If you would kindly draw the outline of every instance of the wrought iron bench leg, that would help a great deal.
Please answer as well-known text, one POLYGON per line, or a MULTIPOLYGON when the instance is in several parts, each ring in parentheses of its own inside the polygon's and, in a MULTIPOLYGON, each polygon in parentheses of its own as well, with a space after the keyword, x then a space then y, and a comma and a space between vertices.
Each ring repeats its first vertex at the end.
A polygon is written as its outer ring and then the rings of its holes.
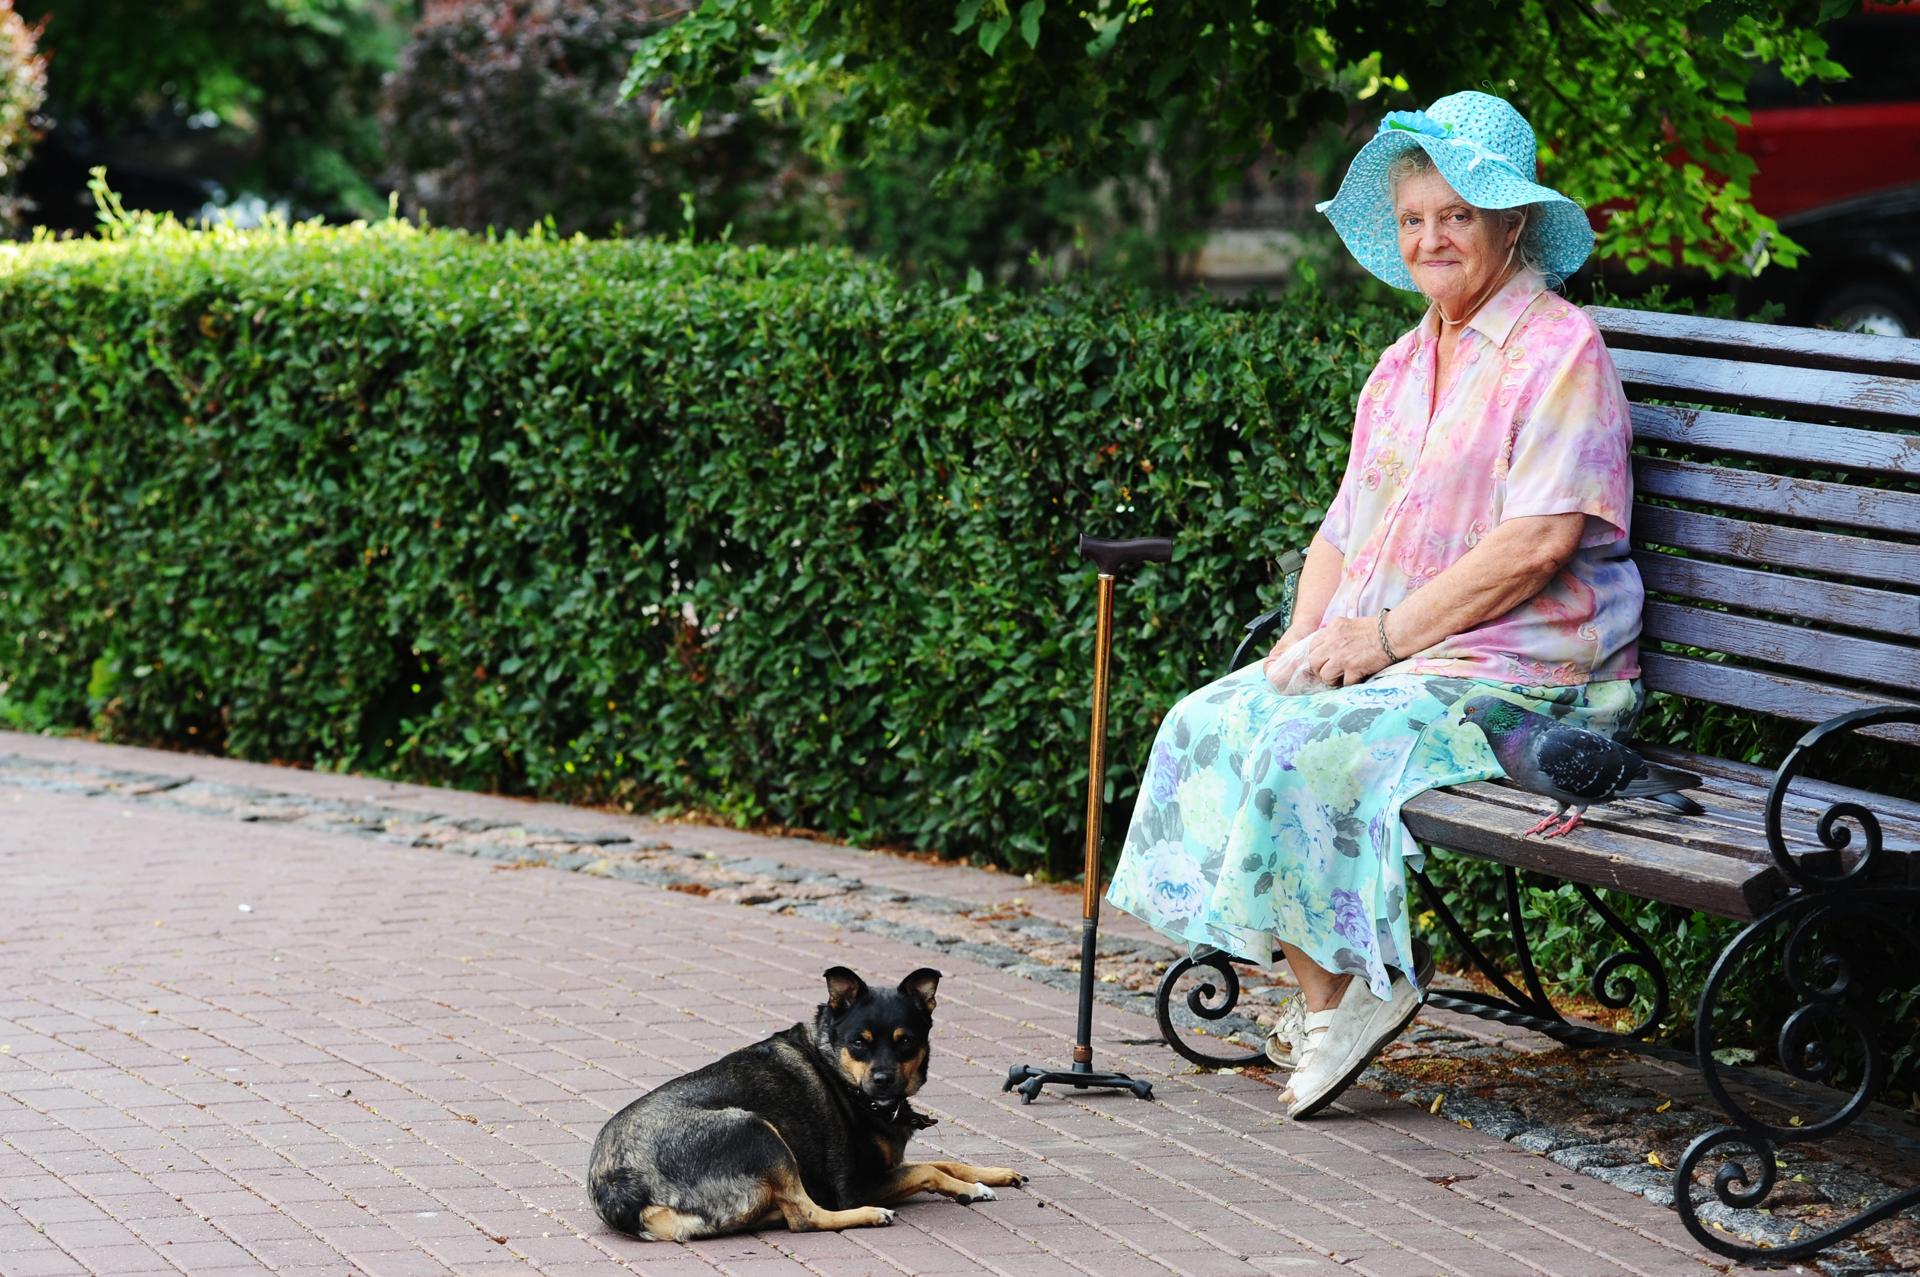
POLYGON ((1803 735, 1776 771, 1763 814, 1767 847, 1785 882, 1797 892, 1745 928, 1722 951, 1702 990, 1696 1022, 1696 1056, 1704 1083, 1731 1122, 1697 1137, 1675 1168, 1674 1204, 1690 1234, 1714 1252, 1738 1259, 1790 1260, 1812 1254, 1920 1202, 1920 1187, 1896 1193, 1815 1236, 1773 1248, 1747 1246, 1702 1222, 1692 1193, 1694 1172, 1709 1155, 1744 1148, 1746 1156, 1723 1161, 1714 1174, 1712 1192, 1723 1206, 1758 1209, 1777 1185, 1777 1147, 1825 1138, 1854 1125, 1877 1144, 1920 1153, 1920 1140, 1863 1119, 1888 1078, 1883 994, 1920 980, 1920 888, 1909 867, 1896 863, 1892 875, 1881 875, 1882 825, 1875 813, 1855 801, 1829 804, 1813 826, 1819 849, 1808 852, 1806 840, 1790 847, 1783 831, 1790 788, 1818 755, 1854 732, 1893 723, 1920 723, 1920 709, 1902 706, 1860 709, 1829 719, 1803 735), (1784 1126, 1769 1122, 1729 1092, 1716 1051, 1715 1013, 1732 981, 1775 944, 1780 945, 1782 974, 1796 1004, 1781 1024, 1776 1052, 1782 1068, 1802 1081, 1825 1087, 1849 1058, 1860 1065, 1857 1084, 1830 1112, 1784 1126), (1749 1174, 1746 1157, 1753 1158, 1758 1172, 1749 1174))
POLYGON ((1793 1260, 1819 1251, 1920 1203, 1920 1187, 1898 1193, 1815 1235, 1777 1248, 1748 1245, 1702 1220, 1692 1193, 1694 1172, 1712 1155, 1726 1156, 1714 1174, 1712 1192, 1721 1204, 1739 1209, 1759 1209, 1777 1185, 1779 1146, 1823 1139, 1856 1124, 1877 1143, 1920 1153, 1920 1141, 1861 1119, 1886 1082, 1888 1064, 1883 1021, 1875 1003, 1887 984, 1857 959, 1861 939, 1870 935, 1891 939, 1908 957, 1897 973, 1909 981, 1920 971, 1920 942, 1912 923, 1920 913, 1920 887, 1887 887, 1824 891, 1798 896, 1750 924, 1722 951, 1702 991, 1696 1025, 1696 1050, 1703 1081, 1731 1122, 1696 1137, 1675 1169, 1674 1204, 1690 1234, 1708 1249, 1738 1260, 1793 1260), (1777 1051, 1783 1069, 1805 1082, 1827 1085, 1841 1059, 1852 1057, 1861 1065, 1858 1082, 1831 1111, 1793 1126, 1765 1121, 1726 1086, 1719 1060, 1714 1016, 1730 983, 1777 943, 1784 954, 1784 978, 1797 1003, 1780 1028, 1777 1051))
POLYGON ((1586 885, 1572 885, 1623 947, 1598 963, 1591 982, 1590 995, 1603 1005, 1618 1009, 1631 1006, 1640 988, 1635 978, 1622 973, 1625 968, 1639 968, 1650 987, 1651 1009, 1646 1017, 1622 1034, 1570 1023, 1553 1004, 1538 978, 1522 911, 1518 873, 1512 866, 1502 866, 1507 918, 1514 960, 1523 987, 1517 987, 1500 967, 1472 938, 1446 904, 1443 895, 1423 870, 1413 874, 1429 907, 1467 960, 1494 986, 1495 993, 1461 990, 1430 993, 1427 1004, 1533 1030, 1574 1046, 1644 1049, 1644 1040, 1667 1018, 1669 1007, 1668 976, 1650 944, 1586 885))

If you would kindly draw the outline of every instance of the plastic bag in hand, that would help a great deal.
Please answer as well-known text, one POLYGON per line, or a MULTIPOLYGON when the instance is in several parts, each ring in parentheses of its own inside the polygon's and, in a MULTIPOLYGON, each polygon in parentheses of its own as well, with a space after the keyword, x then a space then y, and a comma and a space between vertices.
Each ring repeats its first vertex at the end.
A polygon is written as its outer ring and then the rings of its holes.
POLYGON ((1330 686, 1314 673, 1310 663, 1311 650, 1315 634, 1309 634, 1274 656, 1270 656, 1263 664, 1263 669, 1269 682, 1280 695, 1287 696, 1304 695, 1326 690, 1330 686))

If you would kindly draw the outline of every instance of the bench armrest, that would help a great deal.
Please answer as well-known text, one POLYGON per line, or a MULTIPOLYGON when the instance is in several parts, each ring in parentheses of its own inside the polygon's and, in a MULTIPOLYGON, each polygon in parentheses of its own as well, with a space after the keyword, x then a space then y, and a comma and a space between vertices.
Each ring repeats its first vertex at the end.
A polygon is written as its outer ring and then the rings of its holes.
POLYGON ((1229 673, 1242 667, 1251 653, 1257 653, 1266 640, 1275 633, 1284 631, 1290 619, 1297 593, 1299 575, 1305 563, 1305 551, 1289 550, 1276 561, 1282 576, 1281 600, 1277 606, 1245 623, 1245 635, 1236 648, 1229 663, 1229 673))
POLYGON ((1788 881, 1805 890, 1826 890, 1864 880, 1882 846, 1881 824, 1875 813, 1858 801, 1840 801, 1829 805, 1816 822, 1816 835, 1823 850, 1794 852, 1787 847, 1782 828, 1784 804, 1792 783, 1827 741, 1867 727, 1892 723, 1920 723, 1920 706, 1886 706, 1852 711, 1827 720, 1804 733, 1779 767, 1769 790, 1764 813, 1767 843, 1774 861, 1788 881), (1862 845, 1851 867, 1846 865, 1841 852, 1852 843, 1854 830, 1848 824, 1858 828, 1862 845))

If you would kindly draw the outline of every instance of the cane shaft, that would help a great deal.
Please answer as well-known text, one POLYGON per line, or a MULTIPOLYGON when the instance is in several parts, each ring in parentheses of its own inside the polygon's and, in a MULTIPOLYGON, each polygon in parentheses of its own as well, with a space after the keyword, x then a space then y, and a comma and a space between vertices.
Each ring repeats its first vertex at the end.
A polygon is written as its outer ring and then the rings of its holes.
POLYGON ((1098 594, 1093 697, 1091 719, 1084 875, 1083 920, 1097 919, 1100 882, 1100 848, 1103 808, 1110 647, 1115 578, 1102 572, 1098 577, 1098 594))

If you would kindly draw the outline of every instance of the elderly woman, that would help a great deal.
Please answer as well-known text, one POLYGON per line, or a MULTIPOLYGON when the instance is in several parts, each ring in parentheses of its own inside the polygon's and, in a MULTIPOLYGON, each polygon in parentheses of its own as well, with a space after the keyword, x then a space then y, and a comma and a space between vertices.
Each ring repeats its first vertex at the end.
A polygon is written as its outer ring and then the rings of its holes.
POLYGON ((1586 260, 1593 235, 1579 206, 1536 182, 1534 131, 1503 99, 1468 91, 1386 118, 1323 210, 1361 264, 1387 283, 1425 295, 1424 319, 1383 354, 1360 395, 1346 476, 1311 545, 1290 626, 1261 667, 1249 666, 1186 696, 1161 724, 1109 899, 1168 935, 1264 964, 1284 953, 1301 991, 1283 1010, 1267 1053, 1293 1070, 1282 1101, 1295 1119, 1323 1110, 1412 1019, 1424 995, 1411 959, 1406 870, 1422 856, 1400 818, 1403 804, 1423 790, 1502 774, 1483 735, 1460 721, 1459 702, 1489 692, 1603 734, 1624 734, 1640 708, 1636 644, 1644 592, 1628 552, 1630 423, 1622 387, 1592 321, 1548 288, 1586 260), (1283 665, 1310 672, 1319 690, 1285 696, 1268 681, 1283 665))

